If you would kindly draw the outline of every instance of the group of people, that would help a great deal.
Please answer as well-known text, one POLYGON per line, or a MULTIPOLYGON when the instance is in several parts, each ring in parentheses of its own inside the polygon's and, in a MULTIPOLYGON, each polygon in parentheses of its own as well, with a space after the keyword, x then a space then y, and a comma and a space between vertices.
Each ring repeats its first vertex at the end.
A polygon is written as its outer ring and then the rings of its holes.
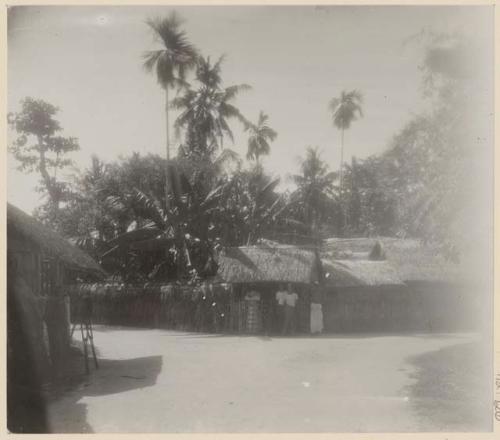
MULTIPOLYGON (((299 299, 298 295, 293 289, 291 283, 288 283, 286 289, 281 284, 275 296, 277 304, 278 315, 278 319, 281 324, 281 331, 282 335, 286 335, 295 331, 296 327, 296 321, 297 317, 296 306, 299 299)), ((316 285, 311 298, 310 330, 312 334, 317 334, 322 332, 323 328, 322 304, 321 294, 319 290, 319 285, 316 285)))
POLYGON ((292 333, 296 327, 296 305, 299 298, 298 294, 294 292, 290 283, 288 283, 286 290, 282 284, 276 294, 277 309, 278 320, 281 324, 282 331, 280 332, 284 335, 292 333))
POLYGON ((190 289, 172 288, 158 285, 138 286, 80 286, 70 291, 73 321, 78 321, 82 314, 79 305, 84 294, 89 294, 93 302, 92 322, 101 324, 142 326, 206 332, 239 332, 258 333, 262 331, 268 334, 291 334, 298 330, 318 333, 322 331, 321 297, 316 298, 319 287, 312 289, 310 312, 310 329, 303 328, 308 314, 309 300, 299 308, 301 299, 291 283, 286 285, 282 283, 276 293, 262 295, 257 284, 247 285, 242 289, 229 290, 221 287, 190 289))

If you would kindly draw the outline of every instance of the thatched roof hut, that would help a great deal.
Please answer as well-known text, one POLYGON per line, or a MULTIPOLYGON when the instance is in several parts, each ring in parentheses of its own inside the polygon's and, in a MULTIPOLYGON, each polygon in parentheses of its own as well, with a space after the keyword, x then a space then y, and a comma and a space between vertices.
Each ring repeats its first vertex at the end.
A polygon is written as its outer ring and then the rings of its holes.
POLYGON ((275 282, 287 282, 308 284, 320 280, 320 261, 313 248, 281 245, 261 245, 259 246, 249 246, 226 249, 219 257, 219 266, 217 278, 223 282, 232 283, 275 282))
POLYGON ((353 260, 326 260, 325 258, 322 262, 325 275, 325 285, 329 287, 343 288, 348 287, 379 286, 401 286, 405 285, 394 267, 385 261, 353 260))
POLYGON ((53 257, 57 258, 66 266, 70 269, 82 272, 86 272, 98 277, 104 277, 105 273, 99 265, 88 255, 70 243, 61 236, 36 220, 18 208, 8 203, 7 206, 7 235, 8 239, 18 236, 37 247, 43 252, 53 257))
POLYGON ((423 245, 420 241, 412 239, 381 238, 360 238, 344 239, 332 238, 324 241, 322 252, 322 258, 331 261, 337 260, 364 261, 369 261, 369 254, 377 242, 381 244, 385 254, 387 263, 394 268, 400 279, 406 281, 443 282, 456 281, 464 278, 464 272, 462 266, 452 262, 440 254, 436 248, 423 245))

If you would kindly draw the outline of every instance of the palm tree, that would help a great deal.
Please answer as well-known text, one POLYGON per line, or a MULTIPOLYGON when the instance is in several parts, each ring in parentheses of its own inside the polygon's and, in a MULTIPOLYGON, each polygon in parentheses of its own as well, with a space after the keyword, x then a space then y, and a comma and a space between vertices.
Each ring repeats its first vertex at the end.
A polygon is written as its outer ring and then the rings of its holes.
POLYGON ((198 89, 187 88, 184 93, 172 102, 173 107, 180 109, 181 113, 175 123, 177 129, 186 128, 186 143, 189 150, 197 149, 201 152, 213 153, 218 147, 222 148, 224 134, 233 141, 233 134, 227 119, 236 118, 245 125, 249 123, 232 102, 240 91, 250 90, 250 86, 243 84, 223 88, 220 72, 220 67, 224 57, 220 57, 213 65, 209 58, 199 57, 197 61, 196 78, 199 84, 198 89))
POLYGON ((166 183, 166 202, 168 205, 168 164, 170 157, 169 116, 169 88, 178 87, 184 87, 186 84, 186 75, 189 70, 195 67, 197 56, 197 50, 188 40, 184 31, 180 29, 182 21, 176 13, 172 12, 169 16, 161 19, 157 18, 147 20, 147 25, 151 28, 154 33, 156 40, 160 42, 163 46, 161 49, 148 51, 144 53, 144 67, 147 72, 155 72, 158 82, 165 91, 166 133, 166 152, 167 164, 165 172, 167 176, 166 183))
POLYGON ((335 189, 333 183, 336 177, 336 173, 329 171, 329 167, 321 158, 318 148, 307 147, 306 152, 306 157, 300 161, 301 174, 291 176, 293 182, 297 185, 297 189, 292 195, 292 200, 298 207, 302 213, 303 220, 309 225, 312 232, 316 234, 320 223, 327 215, 330 212, 336 198, 335 189))
POLYGON ((339 178, 340 184, 340 193, 342 193, 343 177, 343 160, 344 138, 344 130, 349 129, 352 121, 356 120, 358 115, 363 116, 361 105, 363 101, 363 95, 357 90, 353 90, 349 92, 342 91, 340 97, 336 97, 331 100, 329 106, 330 110, 332 113, 333 123, 335 127, 341 131, 341 158, 339 178))
POLYGON ((248 124, 245 130, 249 132, 247 159, 254 159, 258 164, 260 155, 268 155, 270 151, 269 141, 275 141, 277 134, 267 123, 269 117, 264 112, 260 111, 257 124, 248 124))
POLYGON ((220 89, 222 81, 221 72, 221 66, 226 56, 222 55, 213 65, 211 62, 210 57, 199 57, 197 61, 196 74, 196 79, 204 86, 209 89, 220 89))

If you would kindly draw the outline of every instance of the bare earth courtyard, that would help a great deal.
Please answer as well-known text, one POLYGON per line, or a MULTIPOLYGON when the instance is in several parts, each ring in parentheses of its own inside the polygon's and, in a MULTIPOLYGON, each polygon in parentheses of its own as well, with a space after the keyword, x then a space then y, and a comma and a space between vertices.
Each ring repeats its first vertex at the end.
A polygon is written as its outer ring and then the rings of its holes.
POLYGON ((487 389, 476 379, 487 376, 475 363, 479 357, 479 336, 470 334, 402 335, 330 335, 317 338, 301 337, 294 338, 209 335, 158 330, 97 326, 95 332, 96 345, 99 351, 100 369, 94 372, 80 385, 68 390, 50 404, 49 412, 52 432, 345 432, 410 431, 486 431, 491 429, 487 389))

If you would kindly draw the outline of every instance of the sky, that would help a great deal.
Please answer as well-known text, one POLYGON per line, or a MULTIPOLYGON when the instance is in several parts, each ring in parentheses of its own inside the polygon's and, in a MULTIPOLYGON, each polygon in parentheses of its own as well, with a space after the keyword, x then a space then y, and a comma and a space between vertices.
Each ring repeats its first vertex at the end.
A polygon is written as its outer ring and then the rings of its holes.
MULTIPOLYGON (((332 171, 338 169, 340 160, 340 134, 333 126, 328 108, 329 101, 343 90, 357 89, 364 94, 363 117, 353 123, 345 136, 345 161, 377 154, 387 148, 392 138, 412 116, 425 108, 421 87, 422 46, 415 37, 424 30, 447 32, 461 30, 485 41, 491 37, 493 19, 491 6, 230 6, 107 6, 23 6, 8 9, 8 111, 18 111, 20 100, 27 96, 45 100, 61 108, 57 117, 65 131, 61 134, 78 138, 81 150, 71 155, 80 171, 89 166, 92 154, 108 162, 135 152, 165 154, 165 129, 164 94, 153 75, 147 74, 142 67, 141 55, 146 50, 158 48, 145 22, 147 18, 166 15, 174 8, 185 20, 184 28, 191 42, 205 55, 214 59, 225 54, 222 75, 225 86, 244 83, 251 85, 253 90, 240 94, 235 104, 247 118, 256 122, 260 109, 269 115, 269 124, 279 133, 270 155, 262 161, 268 173, 282 177, 283 186, 287 184, 287 176, 298 171, 299 157, 304 155, 307 146, 318 147, 332 171)), ((30 213, 40 202, 40 195, 34 191, 39 177, 18 172, 15 162, 9 154, 7 200, 30 213)), ((235 134, 235 144, 225 144, 245 157, 248 138, 235 120, 231 125, 235 134)))

